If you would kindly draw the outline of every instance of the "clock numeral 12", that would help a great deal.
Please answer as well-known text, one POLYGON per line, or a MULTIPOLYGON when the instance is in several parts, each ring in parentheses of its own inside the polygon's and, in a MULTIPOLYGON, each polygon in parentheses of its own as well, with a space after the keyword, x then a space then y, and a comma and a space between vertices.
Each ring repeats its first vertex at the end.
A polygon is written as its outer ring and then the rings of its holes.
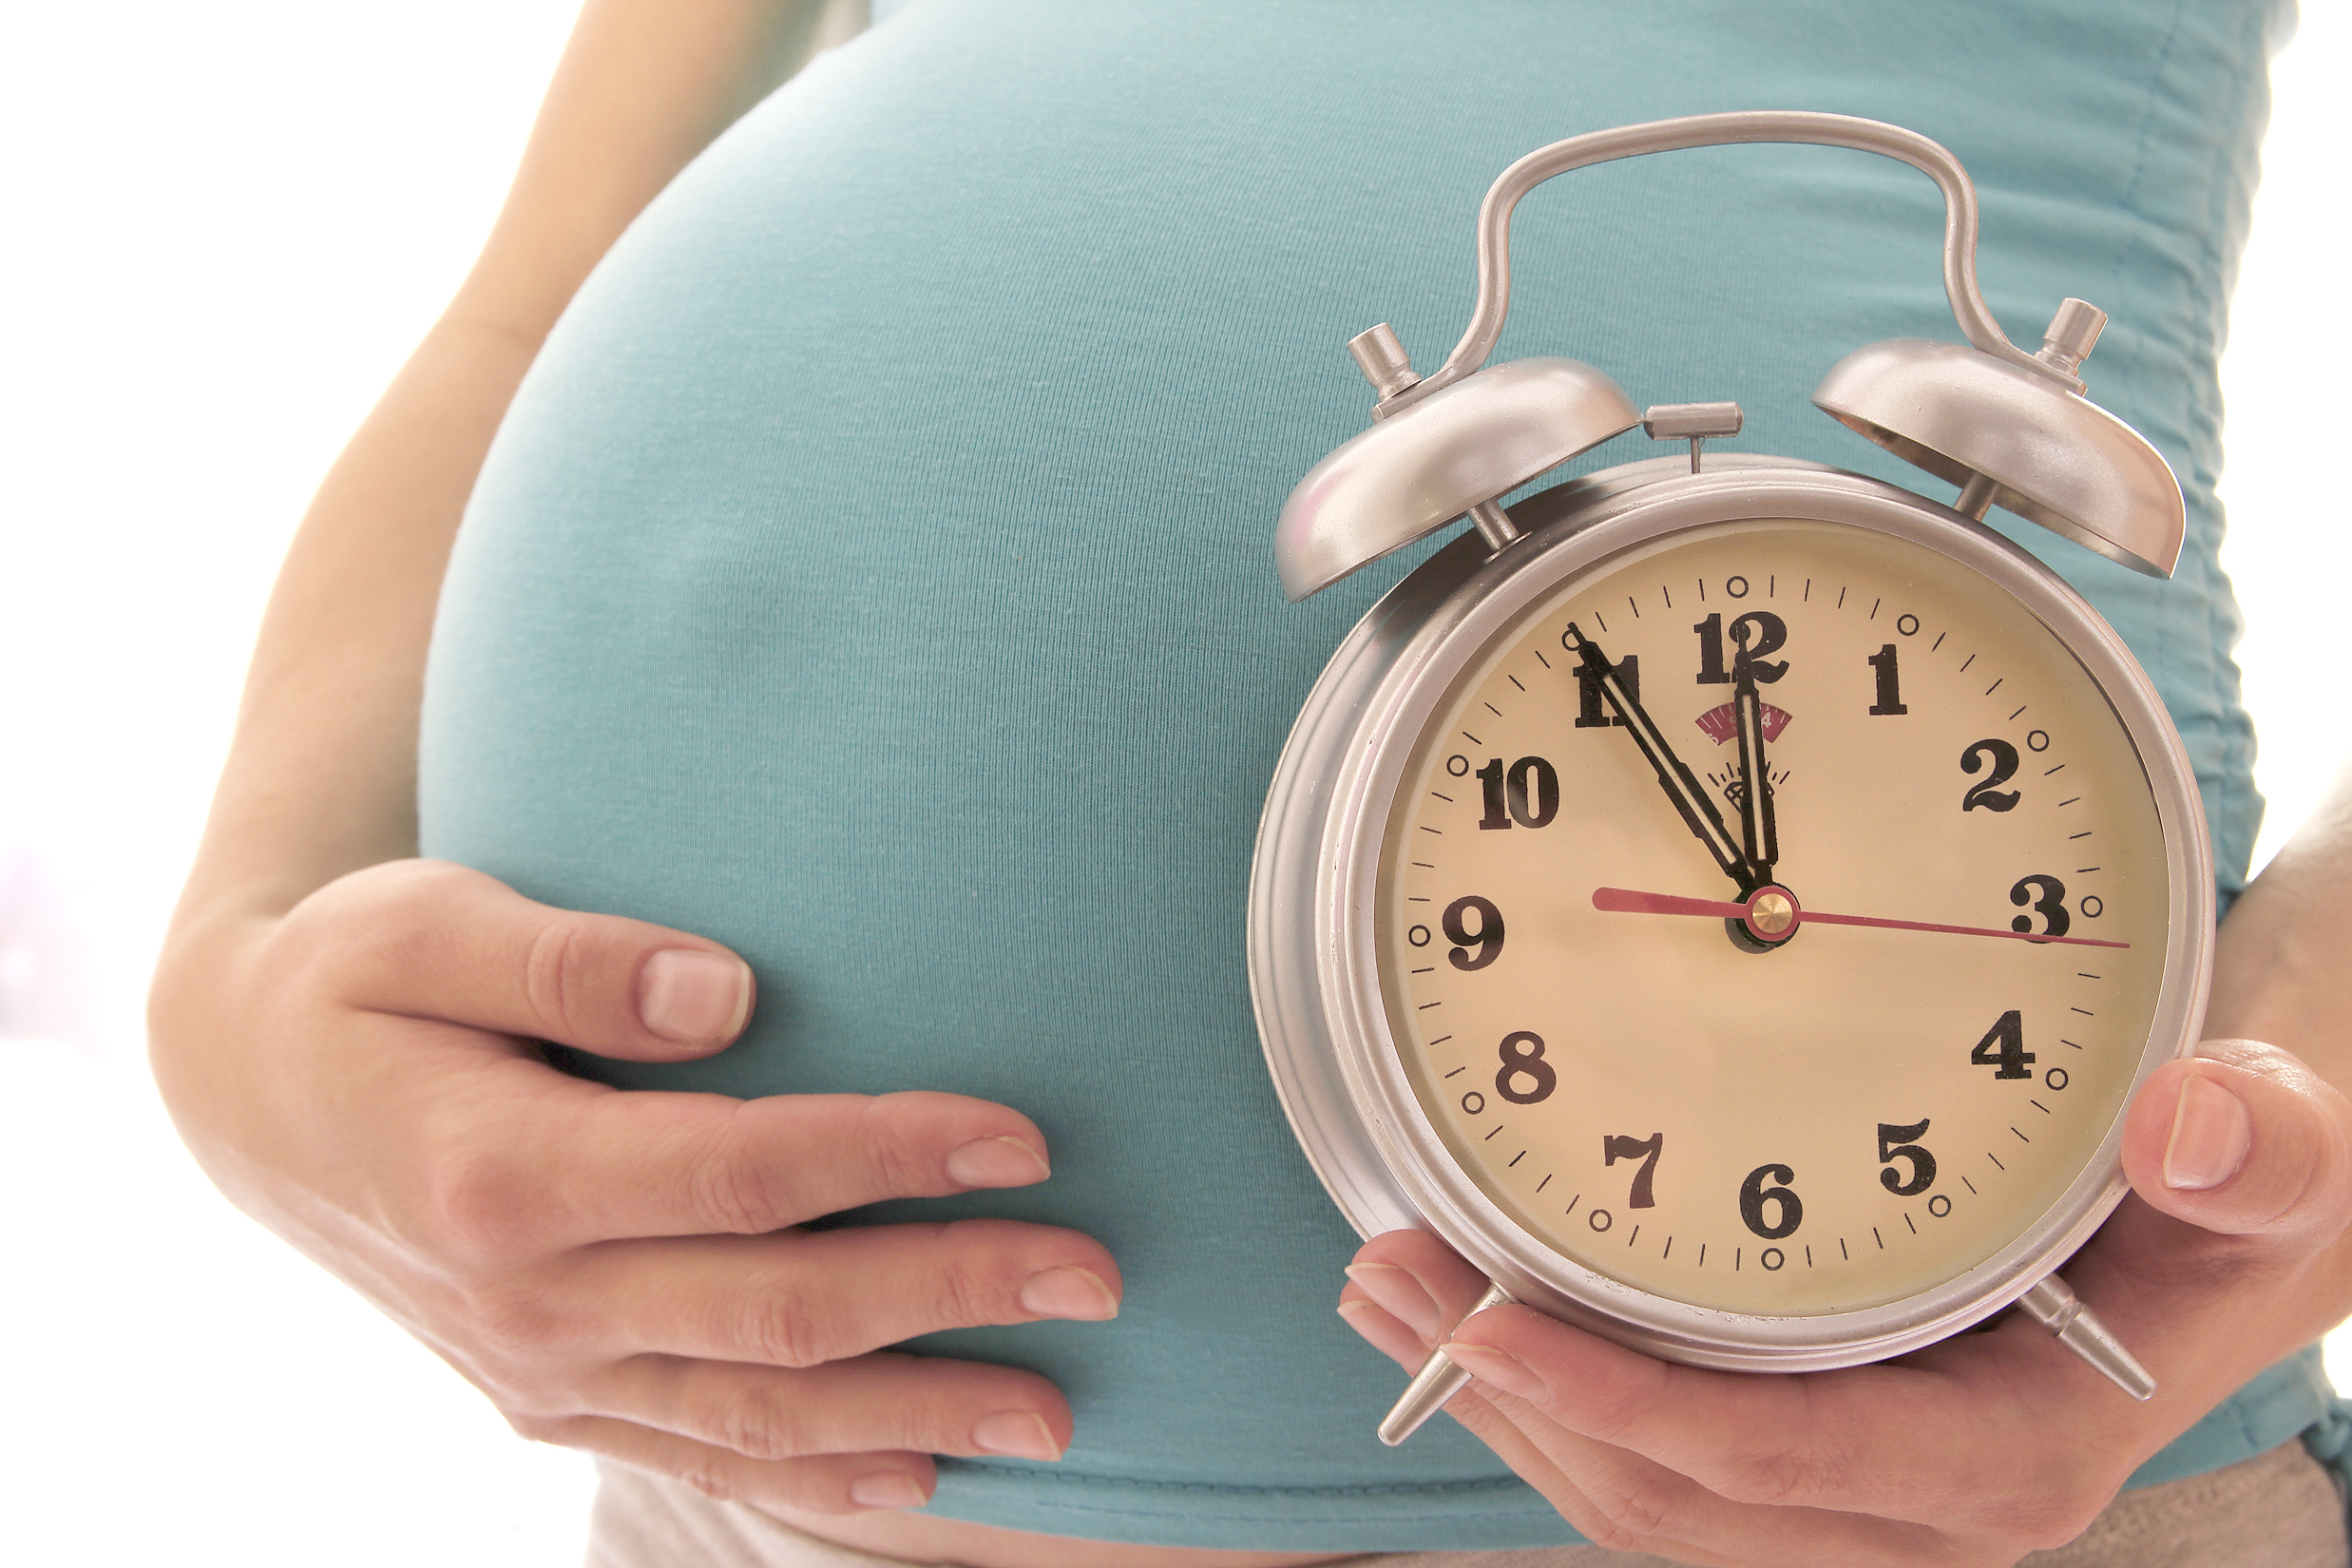
MULTIPOLYGON (((1769 611, 1755 611, 1741 615, 1731 623, 1730 638, 1748 655, 1756 682, 1769 684, 1786 675, 1788 660, 1767 662, 1765 657, 1779 650, 1787 641, 1787 626, 1781 618, 1769 611)), ((1700 684, 1731 684, 1734 679, 1726 661, 1723 618, 1718 611, 1692 627, 1700 640, 1700 669, 1695 680, 1700 684)))

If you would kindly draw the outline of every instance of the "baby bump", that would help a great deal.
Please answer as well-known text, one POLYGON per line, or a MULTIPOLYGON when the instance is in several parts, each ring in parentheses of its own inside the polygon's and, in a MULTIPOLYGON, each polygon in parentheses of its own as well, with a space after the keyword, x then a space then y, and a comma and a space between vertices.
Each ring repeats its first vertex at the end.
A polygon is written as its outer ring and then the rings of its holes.
MULTIPOLYGON (((857 1221, 991 1214, 1085 1230, 1118 1255, 1129 1288, 1121 1318, 935 1335, 920 1348, 1037 1367, 1070 1394, 1077 1443, 1061 1464, 944 1463, 937 1510, 1015 1528, 1176 1544, 1350 1549, 1537 1544, 1574 1537, 1484 1446, 1442 1422, 1393 1453, 1369 1438, 1398 1379, 1331 1311, 1354 1241, 1293 1144, 1259 1057, 1243 966, 1243 908, 1258 808, 1291 718, 1329 652, 1394 570, 1286 608, 1271 571, 1271 522, 1295 477, 1361 424, 1368 399, 1340 345, 1384 316, 1433 365, 1467 312, 1469 220, 1492 173, 1537 143, 1597 125, 1716 105, 1678 39, 1620 40, 1624 68, 1590 86, 1593 34, 1498 5, 1362 24, 1360 8, 971 6, 923 6, 820 64, 728 135, 653 206, 590 281, 532 370, 483 473, 446 587, 430 672, 420 791, 425 845, 554 904, 645 917, 725 941, 755 965, 762 1001, 740 1044, 698 1064, 578 1063, 611 1083, 743 1095, 947 1089, 1016 1105, 1044 1130, 1057 1173, 1042 1189, 869 1210, 857 1221), (1394 108, 1450 69, 1505 80, 1431 137, 1400 126, 1394 108)), ((1666 307, 1724 289, 1713 255, 1740 222, 1786 231, 1787 182, 1722 182, 1702 154, 1665 189, 1717 193, 1678 216, 1626 180, 1599 181, 1521 219, 1522 294, 1503 353, 1570 352, 1619 373, 1637 402, 1740 397, 1756 447, 1868 467, 1879 460, 1803 403, 1818 370, 1864 338, 1941 329, 1933 190, 1801 155, 1789 177, 1867 195, 1836 254, 1759 251, 1729 300, 1776 297, 1769 328, 1728 340, 1666 307)), ((1819 105, 1903 118, 1903 81, 1819 105)))

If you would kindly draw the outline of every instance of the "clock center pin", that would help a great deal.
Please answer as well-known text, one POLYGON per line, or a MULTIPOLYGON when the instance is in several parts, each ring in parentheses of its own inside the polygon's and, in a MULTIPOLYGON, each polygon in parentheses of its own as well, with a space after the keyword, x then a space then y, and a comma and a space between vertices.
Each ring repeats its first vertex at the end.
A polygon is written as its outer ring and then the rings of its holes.
POLYGON ((1776 942, 1784 939, 1794 930, 1799 922, 1799 908, 1792 894, 1778 887, 1768 887, 1751 895, 1744 924, 1760 940, 1776 942))

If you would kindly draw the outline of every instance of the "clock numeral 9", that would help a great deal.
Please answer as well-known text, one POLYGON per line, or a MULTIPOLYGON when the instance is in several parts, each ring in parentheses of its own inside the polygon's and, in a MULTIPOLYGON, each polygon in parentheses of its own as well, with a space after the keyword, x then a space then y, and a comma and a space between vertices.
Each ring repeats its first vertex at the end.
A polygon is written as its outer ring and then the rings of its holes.
POLYGON ((1794 1180, 1793 1169, 1784 1164, 1769 1163, 1754 1169, 1741 1184, 1738 1195, 1741 1217, 1749 1229, 1762 1239, 1777 1240, 1795 1233, 1802 1221, 1804 1209, 1798 1195, 1786 1184, 1794 1180), (1769 1201, 1777 1210, 1772 1224, 1765 1221, 1765 1205, 1769 1201))
MULTIPOLYGON (((1788 629, 1781 618, 1769 612, 1756 611, 1738 616, 1731 625, 1731 638, 1750 658, 1755 680, 1762 684, 1779 680, 1787 671, 1788 661, 1766 662, 1764 658, 1785 646, 1788 629)), ((1734 678, 1726 665, 1724 629, 1721 613, 1711 614, 1692 628, 1700 639, 1700 669, 1695 680, 1700 684, 1730 684, 1734 678)))
POLYGON ((1663 1147, 1663 1133, 1654 1133, 1645 1139, 1638 1139, 1627 1135, 1605 1136, 1603 1141, 1604 1166, 1612 1166, 1621 1158, 1641 1161, 1632 1179, 1627 1208, 1632 1209, 1654 1208, 1653 1175, 1663 1147))
POLYGON ((1520 758, 1506 771, 1501 757, 1493 758, 1476 774, 1482 782, 1484 815, 1478 825, 1482 830, 1509 830, 1514 824, 1534 830, 1545 827, 1556 817, 1559 802, 1559 787, 1557 772, 1547 759, 1532 755, 1520 758))
POLYGON ((1897 1158, 1906 1158, 1912 1169, 1907 1179, 1899 1177, 1897 1172, 1890 1168, 1879 1172, 1881 1183, 1891 1193, 1900 1196, 1911 1196, 1926 1191, 1933 1183, 1937 1171, 1937 1162, 1932 1153, 1913 1141, 1924 1136, 1930 1124, 1928 1119, 1910 1125, 1878 1124, 1879 1161, 1890 1167, 1897 1158))
POLYGON ((1440 923, 1448 941, 1455 944, 1448 955, 1451 965, 1462 971, 1474 971, 1489 966, 1501 954, 1504 939, 1504 923, 1499 909, 1492 902, 1476 894, 1456 899, 1444 910, 1440 923), (1469 928, 1464 917, 1475 910, 1480 920, 1476 929, 1469 928))
POLYGON ((1989 757, 1992 770, 1988 778, 1965 790, 1962 800, 1963 813, 1980 808, 1998 813, 2005 813, 2014 809, 2019 801, 2019 792, 2000 792, 1998 787, 2011 778, 2017 771, 2020 761, 2017 748, 1998 738, 1985 738, 1973 743, 1962 753, 1960 765, 1963 774, 1974 774, 1983 767, 1980 757, 1989 757))
POLYGON ((2030 1067, 2037 1058, 2024 1049, 2020 1010, 2013 1009, 2003 1013, 1971 1052, 1970 1061, 1973 1064, 1996 1066, 1996 1080, 2032 1080, 2030 1067))
POLYGON ((1501 1064, 1495 1078, 1496 1089, 1503 1100, 1516 1104, 1534 1104, 1547 1099, 1557 1087, 1557 1071, 1543 1059, 1544 1042, 1533 1032, 1518 1031, 1503 1038, 1499 1048, 1501 1064), (1534 1087, 1522 1092, 1514 1085, 1521 1077, 1531 1081, 1534 1087))
POLYGON ((2023 914, 2011 920, 2012 931, 2053 937, 2064 936, 2071 927, 2070 915, 2063 904, 2065 887, 2057 877, 2036 873, 2020 879, 2010 890, 2010 903, 2021 907, 2030 904, 2035 911, 2044 916, 2047 923, 2043 931, 2034 934, 2032 918, 2023 914))

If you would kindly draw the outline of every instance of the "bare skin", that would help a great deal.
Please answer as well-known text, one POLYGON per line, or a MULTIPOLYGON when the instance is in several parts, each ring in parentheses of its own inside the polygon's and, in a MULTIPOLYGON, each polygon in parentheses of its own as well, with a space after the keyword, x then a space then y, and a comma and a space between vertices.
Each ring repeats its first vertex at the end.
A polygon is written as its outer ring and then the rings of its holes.
MULTIPOLYGON (((366 1294, 473 1381, 524 1435, 579 1447, 751 1502, 813 1534, 886 1555, 984 1568, 1264 1568, 1335 1556, 1126 1547, 976 1527, 904 1511, 934 1487, 933 1454, 1060 1453, 1072 1432, 1061 1391, 1030 1372, 893 1353, 886 1346, 940 1327, 1111 1316, 1122 1289, 1116 1261, 1089 1236, 994 1221, 800 1233, 797 1222, 888 1196, 932 1195, 1047 1179, 1051 1151, 1019 1110, 951 1095, 774 1098, 617 1093, 552 1071, 526 1042, 549 1039, 617 1059, 684 1060, 725 1048, 755 1004, 749 970, 715 942, 641 923, 544 908, 474 872, 413 860, 416 710, 434 600, 465 499, 512 392, 574 289, 630 220, 707 142, 798 64, 815 8, 774 0, 589 0, 548 96, 507 206, 473 274, 327 478, 288 558, 264 624, 227 769, 154 985, 153 1066, 183 1138, 231 1199, 366 1294)), ((2025 1328, 1829 1380, 1715 1380, 1642 1361, 1512 1309, 1460 1331, 1520 1354, 1543 1383, 1534 1399, 1487 1384, 1455 1410, 1587 1531, 1699 1560, 2003 1561, 2088 1520, 2130 1464, 2260 1366, 2321 1331, 2352 1306, 2342 1232, 2351 1203, 2339 1033, 2346 922, 2322 894, 2352 866, 2352 807, 2338 806, 2248 896, 2228 927, 2214 1026, 2301 1052, 2317 1076, 2262 1046, 2171 1070, 2137 1105, 2130 1157, 2146 1204, 2126 1211, 2073 1272, 2079 1290, 2151 1359, 2167 1395, 2136 1413, 2025 1328), (2246 1111, 2243 1168, 2194 1193, 2161 1177, 2186 1077, 2212 1078, 2246 1111), (2024 1388, 2039 1420, 2075 1441, 2052 1503, 2019 1513, 1971 1462, 2043 1444, 2003 1395, 2024 1388), (1742 1400, 1802 1406, 1783 1453, 1847 1455, 1835 1484, 1726 1444, 1720 1411, 1742 1400), (1938 1414, 1936 1444, 1880 1444, 1892 1412, 1927 1398, 1938 1414), (1809 1482, 1761 1503, 1757 1477, 1809 1482), (2167 1324, 2232 1325, 2199 1338, 2167 1324), (1662 1389, 1655 1417, 1628 1413, 1662 1389)), ((1413 1363, 1468 1304, 1464 1266, 1418 1238, 1374 1240, 1341 1308, 1377 1346, 1413 1363)))

